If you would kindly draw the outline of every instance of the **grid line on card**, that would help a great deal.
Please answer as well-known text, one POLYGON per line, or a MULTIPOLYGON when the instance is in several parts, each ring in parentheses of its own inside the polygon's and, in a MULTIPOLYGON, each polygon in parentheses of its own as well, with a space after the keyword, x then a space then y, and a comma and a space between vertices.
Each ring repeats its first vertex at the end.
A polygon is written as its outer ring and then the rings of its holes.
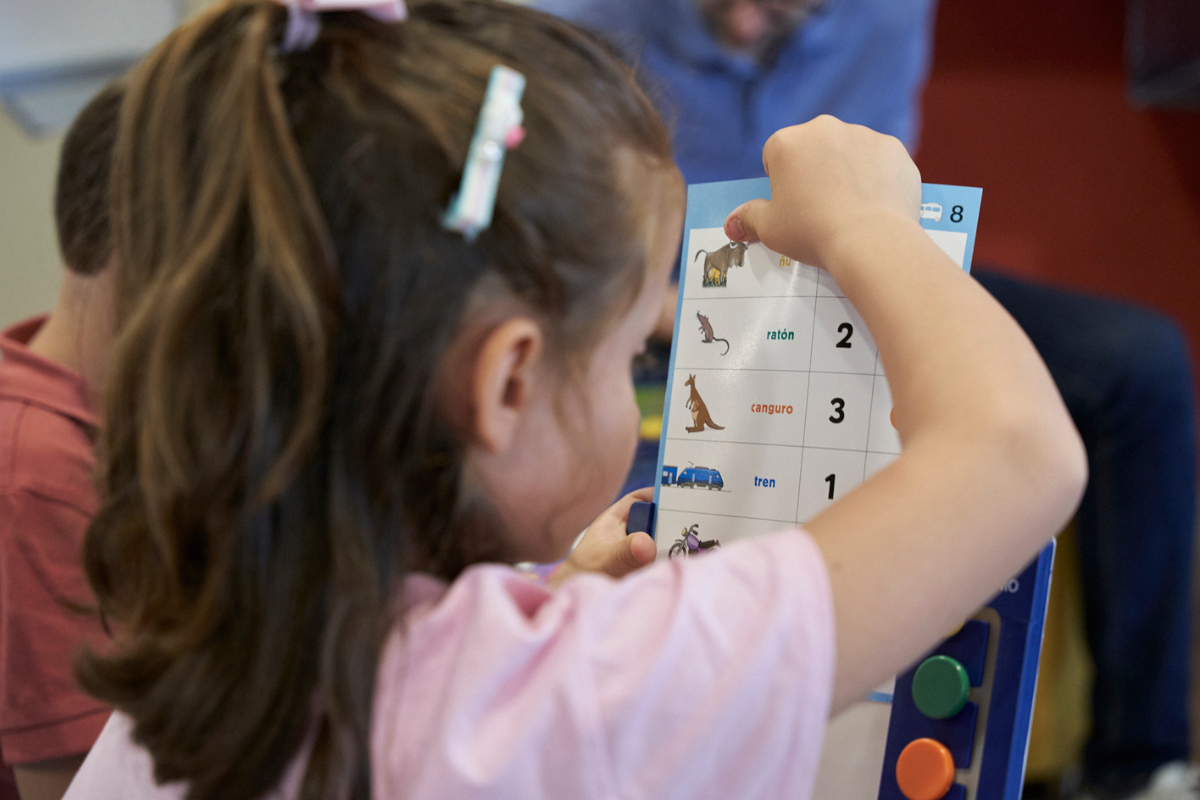
POLYGON ((766 446, 804 450, 806 449, 836 452, 845 452, 887 455, 898 455, 891 451, 873 450, 869 448, 841 447, 832 447, 816 445, 798 444, 791 444, 779 442, 755 442, 721 439, 699 440, 692 438, 676 436, 668 436, 666 441, 691 442, 704 441, 717 444, 727 444, 760 447, 766 446))
MULTIPOLYGON (((889 451, 881 451, 859 448, 845 448, 831 447, 812 445, 803 445, 801 449, 808 449, 835 452, 844 452, 868 454, 889 455, 898 455, 889 451)), ((798 447, 794 445, 775 445, 782 447, 798 447)))
POLYGON ((718 302, 726 300, 757 300, 780 299, 792 299, 813 298, 818 296, 814 293, 806 294, 786 294, 752 295, 716 294, 708 295, 685 295, 685 300, 692 301, 701 301, 706 302, 713 301, 718 302))
MULTIPOLYGON (((777 373, 796 373, 840 375, 873 376, 873 373, 865 372, 801 369, 791 369, 756 367, 739 368, 735 367, 707 367, 699 366, 693 367, 689 366, 685 368, 677 368, 676 373, 685 369, 689 372, 754 372, 777 373)), ((810 344, 810 359, 812 347, 810 344)))
POLYGON ((693 511, 692 509, 678 508, 672 508, 663 506, 661 510, 672 512, 676 512, 695 513, 693 514, 734 519, 745 519, 775 523, 779 523, 785 525, 793 525, 797 524, 795 520, 790 520, 767 517, 758 517, 741 514, 726 514, 717 512, 705 511, 693 511))
MULTIPOLYGON (((846 371, 834 370, 803 370, 811 373, 820 374, 843 375, 869 376, 874 377, 873 373, 869 372, 846 371)), ((783 371, 791 371, 789 370, 780 370, 783 371)))
POLYGON ((716 300, 725 300, 748 299, 754 300, 771 299, 780 299, 818 297, 814 290, 814 293, 788 294, 736 295, 726 294, 707 296, 685 295, 685 299, 692 300, 703 299, 706 303, 709 299, 716 300))
POLYGON ((813 353, 815 346, 815 331, 817 315, 817 304, 819 300, 819 288, 824 275, 818 271, 812 315, 812 326, 810 332, 810 352, 808 364, 809 369, 805 371, 807 380, 804 392, 805 402, 805 422, 801 442, 800 465, 797 480, 797 497, 794 523, 799 525, 799 511, 801 500, 801 489, 803 485, 804 457, 804 449, 803 444, 807 437, 807 425, 809 409, 808 396, 811 390, 811 381, 813 357, 813 353))
MULTIPOLYGON (((866 447, 864 453, 870 452, 871 422, 873 418, 873 407, 875 396, 876 379, 871 381, 871 399, 868 408, 868 423, 866 447)), ((864 459, 863 474, 862 479, 865 483, 866 475, 866 460, 864 459)), ((878 350, 876 350, 875 365, 877 372, 879 360, 878 350)))

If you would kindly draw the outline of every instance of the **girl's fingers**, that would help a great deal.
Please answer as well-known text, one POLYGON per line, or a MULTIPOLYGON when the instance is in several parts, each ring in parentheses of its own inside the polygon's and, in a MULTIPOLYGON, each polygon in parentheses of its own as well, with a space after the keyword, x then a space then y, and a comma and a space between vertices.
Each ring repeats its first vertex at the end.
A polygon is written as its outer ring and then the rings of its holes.
POLYGON ((603 512, 602 517, 609 517, 622 523, 628 519, 629 511, 634 502, 649 502, 653 500, 653 487, 643 487, 627 494, 603 512))
POLYGON ((647 533, 639 532, 626 537, 614 551, 611 555, 608 563, 603 571, 612 577, 619 578, 644 566, 654 561, 656 554, 656 549, 653 541, 647 533))
POLYGON ((655 560, 657 553, 657 548, 653 539, 645 532, 638 532, 629 535, 627 538, 635 569, 650 564, 655 560))
POLYGON ((727 218, 724 226, 726 236, 733 241, 752 243, 759 241, 760 220, 766 214, 769 201, 757 199, 748 202, 734 210, 727 218))

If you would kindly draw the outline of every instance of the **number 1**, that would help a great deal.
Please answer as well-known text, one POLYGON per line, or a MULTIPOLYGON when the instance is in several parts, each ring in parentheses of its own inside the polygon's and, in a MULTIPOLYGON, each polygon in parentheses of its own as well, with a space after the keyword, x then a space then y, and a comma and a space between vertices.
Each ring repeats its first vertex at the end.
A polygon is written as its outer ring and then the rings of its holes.
POLYGON ((823 479, 829 484, 828 499, 833 500, 835 488, 836 474, 830 474, 823 479))

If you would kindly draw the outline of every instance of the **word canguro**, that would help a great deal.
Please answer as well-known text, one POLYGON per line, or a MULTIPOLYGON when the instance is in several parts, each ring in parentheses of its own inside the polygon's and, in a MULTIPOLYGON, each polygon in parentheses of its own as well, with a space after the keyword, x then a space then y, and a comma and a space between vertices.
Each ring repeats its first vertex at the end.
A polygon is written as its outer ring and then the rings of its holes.
POLYGON ((776 331, 766 331, 766 338, 769 340, 794 340, 794 332, 783 329, 776 331))
POLYGON ((765 413, 770 415, 777 414, 793 414, 793 408, 791 405, 759 404, 752 404, 751 409, 752 413, 765 413))

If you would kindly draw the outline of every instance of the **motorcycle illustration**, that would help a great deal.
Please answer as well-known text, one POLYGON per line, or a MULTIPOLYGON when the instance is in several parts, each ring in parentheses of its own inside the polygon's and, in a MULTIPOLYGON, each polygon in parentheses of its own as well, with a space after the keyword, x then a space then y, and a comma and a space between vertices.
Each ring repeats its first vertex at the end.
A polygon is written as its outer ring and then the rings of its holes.
POLYGON ((698 524, 694 524, 689 527, 682 529, 679 539, 672 544, 668 553, 668 559, 678 556, 687 557, 705 550, 716 548, 720 546, 719 540, 701 540, 698 531, 698 524))

